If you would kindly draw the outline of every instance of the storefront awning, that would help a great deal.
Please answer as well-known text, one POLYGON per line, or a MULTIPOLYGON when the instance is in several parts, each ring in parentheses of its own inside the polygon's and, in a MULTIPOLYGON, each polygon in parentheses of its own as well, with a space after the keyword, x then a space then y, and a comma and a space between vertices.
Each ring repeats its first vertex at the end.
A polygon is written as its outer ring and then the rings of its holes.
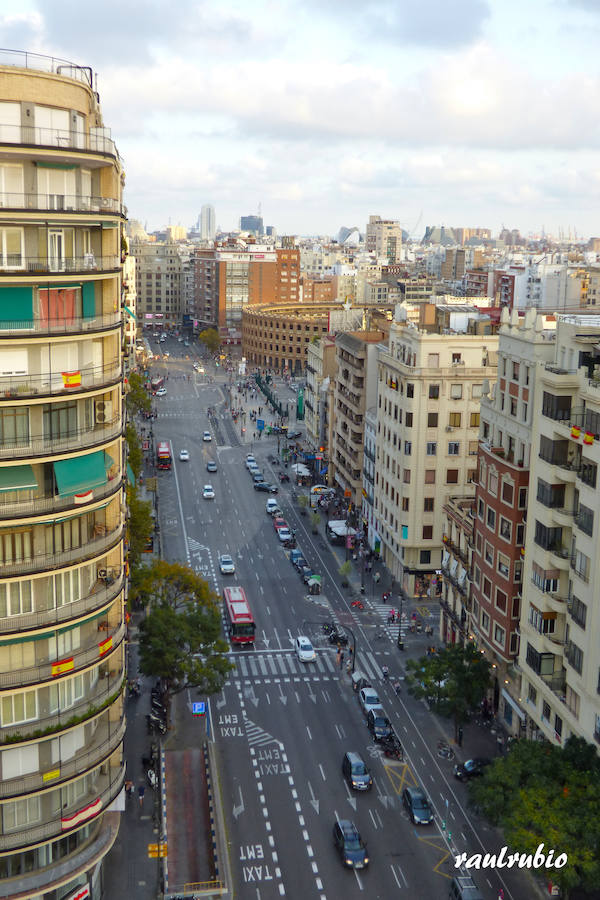
POLYGON ((520 708, 518 704, 511 696, 505 688, 502 688, 501 693, 506 702, 510 705, 512 709, 516 712, 520 719, 524 721, 526 718, 526 713, 520 708))
POLYGON ((16 490, 36 489, 38 485, 31 465, 0 467, 0 492, 6 492, 16 490))
POLYGON ((54 463, 54 470, 59 496, 71 496, 86 492, 107 483, 106 464, 106 455, 102 450, 87 455, 58 461, 54 463))

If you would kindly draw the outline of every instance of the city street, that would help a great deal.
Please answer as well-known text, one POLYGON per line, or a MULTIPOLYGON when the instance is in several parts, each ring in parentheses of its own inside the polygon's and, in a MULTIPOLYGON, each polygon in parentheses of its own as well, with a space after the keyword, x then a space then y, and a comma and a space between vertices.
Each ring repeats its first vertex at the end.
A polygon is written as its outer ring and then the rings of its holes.
MULTIPOLYGON (((211 737, 216 743, 231 869, 238 896, 262 898, 311 896, 319 898, 403 896, 428 900, 447 896, 456 853, 498 852, 501 839, 466 811, 466 787, 452 777, 453 762, 437 757, 437 739, 450 737, 450 725, 435 718, 423 702, 414 700, 404 688, 398 697, 390 684, 402 675, 406 655, 422 655, 428 639, 408 634, 405 655, 394 645, 399 625, 387 625, 388 608, 368 580, 364 610, 353 608, 336 572, 345 557, 344 548, 332 548, 320 533, 315 535, 291 498, 292 485, 280 485, 279 503, 311 568, 323 576, 323 594, 310 596, 280 543, 265 505, 269 494, 255 491, 244 463, 246 452, 253 452, 266 479, 279 485, 278 472, 266 459, 278 447, 274 437, 252 442, 233 422, 228 411, 229 377, 206 364, 207 375, 194 374, 181 344, 168 339, 169 361, 157 366, 168 371, 167 394, 155 399, 154 439, 171 441, 174 470, 158 474, 162 556, 192 566, 220 595, 225 585, 241 585, 246 591, 257 625, 255 650, 231 652, 235 667, 221 694, 210 699, 211 737), (371 737, 344 664, 339 666, 336 649, 328 644, 320 624, 330 619, 349 627, 357 637, 356 665, 372 682, 405 750, 405 762, 386 759, 371 737), (332 831, 336 817, 354 820, 368 846, 370 865, 363 871, 345 871, 333 844, 332 831), (348 750, 358 751, 371 768, 374 784, 370 793, 351 792, 340 772, 343 755, 348 750), (434 824, 414 827, 401 801, 402 789, 422 784, 436 813, 434 824), (303 664, 292 647, 297 634, 307 634, 316 649, 316 661, 303 664), (235 575, 220 575, 218 560, 226 552, 235 561, 235 575), (215 499, 203 499, 203 487, 212 484, 215 499), (390 681, 382 681, 382 665, 389 666, 390 681), (181 449, 189 450, 190 461, 178 461, 181 449), (207 462, 216 461, 218 472, 207 473, 207 462), (203 441, 203 431, 210 430, 213 440, 203 441), (215 408, 209 421, 207 408, 215 408)), ((507 899, 531 895, 531 885, 522 873, 485 871, 473 875, 485 900, 496 900, 501 886, 507 899)), ((178 716, 188 740, 196 725, 180 694, 178 716)), ((437 633, 438 604, 418 609, 437 633)))

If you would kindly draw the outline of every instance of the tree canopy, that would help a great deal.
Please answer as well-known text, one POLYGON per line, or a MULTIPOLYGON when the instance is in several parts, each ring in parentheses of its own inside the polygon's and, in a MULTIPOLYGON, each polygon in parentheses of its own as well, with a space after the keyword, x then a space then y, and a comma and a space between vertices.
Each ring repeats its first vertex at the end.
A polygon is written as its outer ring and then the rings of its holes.
POLYGON ((128 377, 128 384, 126 396, 126 404, 128 412, 133 415, 142 411, 151 412, 151 399, 144 386, 144 379, 139 373, 131 372, 128 377))
POLYGON ((470 797, 492 823, 502 828, 508 845, 522 853, 534 853, 539 844, 544 843, 546 853, 554 847, 555 855, 566 853, 569 861, 564 868, 552 870, 552 880, 561 887, 565 898, 576 886, 593 891, 600 883, 600 819, 597 813, 600 802, 600 763, 595 748, 580 738, 570 736, 563 749, 545 742, 519 741, 512 745, 507 756, 497 759, 470 788, 470 797))
POLYGON ((141 473, 143 462, 143 453, 136 430, 132 423, 126 425, 125 435, 128 452, 128 460, 130 464, 136 480, 136 482, 141 473))
POLYGON ((140 627, 139 666, 144 675, 160 678, 167 699, 188 687, 196 687, 204 694, 211 694, 220 690, 232 666, 227 657, 229 648, 221 633, 221 617, 216 596, 205 581, 188 568, 179 564, 159 560, 139 572, 135 579, 135 591, 150 608, 140 627))
POLYGON ((136 486, 127 486, 127 502, 129 514, 127 526, 129 549, 129 558, 133 578, 138 567, 147 542, 153 532, 154 522, 151 513, 151 502, 140 500, 136 486))
POLYGON ((407 687, 414 697, 427 699, 435 708, 436 712, 453 720, 456 732, 461 723, 465 722, 470 711, 478 707, 485 695, 490 683, 490 664, 472 643, 451 645, 434 654, 407 661, 407 687))
POLYGON ((218 332, 214 329, 210 328, 202 331, 198 336, 199 340, 205 345, 210 352, 214 354, 219 349, 221 342, 218 332))

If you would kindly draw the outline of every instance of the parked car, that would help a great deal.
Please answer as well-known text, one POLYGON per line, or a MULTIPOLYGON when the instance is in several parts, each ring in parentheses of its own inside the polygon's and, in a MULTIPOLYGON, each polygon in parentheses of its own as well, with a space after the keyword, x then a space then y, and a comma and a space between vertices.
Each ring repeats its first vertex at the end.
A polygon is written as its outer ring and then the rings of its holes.
POLYGON ((281 527, 289 528, 288 524, 287 524, 286 520, 276 515, 273 519, 273 525, 275 530, 278 531, 281 527))
POLYGON ((247 468, 250 468, 250 466, 255 466, 257 465, 254 456, 250 455, 246 456, 245 464, 247 468))
POLYGON ((306 564, 302 551, 299 549, 293 549, 290 554, 290 560, 294 566, 298 567, 306 564))
POLYGON ((382 707, 373 707, 368 711, 367 718, 367 726, 371 734, 376 741, 388 739, 393 734, 393 730, 391 722, 387 717, 382 707))
POLYGON ((292 440, 300 438, 302 436, 302 432, 300 431, 292 431, 287 434, 288 439, 292 440))
POLYGON ((279 510, 278 502, 273 498, 269 498, 266 502, 266 512, 271 515, 274 515, 275 510, 279 510))
POLYGON ((342 765, 342 773, 348 784, 351 789, 363 791, 371 788, 373 783, 371 773, 362 758, 358 753, 349 751, 344 754, 342 765))
POLYGON ((434 819, 434 814, 428 799, 423 789, 418 786, 410 786, 404 788, 402 795, 402 801, 414 825, 424 825, 431 824, 434 819))
POLYGON ((359 692, 359 703, 366 716, 370 708, 379 707, 381 704, 380 700, 374 688, 370 687, 363 687, 359 692))
POLYGON ((300 635, 295 639, 295 649, 298 659, 302 662, 313 662, 316 658, 316 654, 311 642, 306 636, 300 635))
POLYGON ((483 775, 486 767, 491 764, 491 760, 487 758, 474 758, 466 760, 463 764, 456 764, 453 771, 456 778, 463 782, 475 777, 483 775))
POLYGON ((366 867, 369 862, 366 845, 364 843, 356 826, 351 820, 339 819, 335 823, 333 829, 333 836, 334 844, 341 858, 343 865, 350 868, 361 869, 366 867))
POLYGON ((272 493, 278 493, 278 488, 270 483, 263 481, 254 481, 254 489, 258 491, 272 493))
POLYGON ((222 574, 235 574, 235 566, 234 562, 232 558, 229 554, 224 554, 219 557, 219 567, 222 574))
POLYGON ((264 476, 260 470, 257 471, 252 473, 253 482, 256 483, 263 483, 264 481, 264 476))
POLYGON ((283 526, 277 530, 278 536, 281 543, 285 543, 289 541, 291 542, 293 537, 291 530, 287 526, 283 526))
POLYGON ((364 687, 371 687, 370 681, 365 674, 358 670, 355 670, 352 674, 351 679, 352 687, 354 692, 357 693, 364 687))

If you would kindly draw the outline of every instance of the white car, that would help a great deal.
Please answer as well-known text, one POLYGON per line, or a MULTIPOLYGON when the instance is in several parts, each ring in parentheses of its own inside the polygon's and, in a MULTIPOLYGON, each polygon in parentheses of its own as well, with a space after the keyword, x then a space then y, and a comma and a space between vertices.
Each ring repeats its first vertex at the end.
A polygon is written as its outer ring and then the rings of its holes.
POLYGON ((210 432, 208 431, 204 431, 203 434, 203 440, 204 442, 208 442, 212 441, 212 436, 210 432))
POLYGON ((219 562, 220 572, 223 574, 235 574, 235 565, 233 560, 231 556, 227 554, 224 554, 219 557, 219 562))
POLYGON ((269 498, 266 503, 266 512, 271 515, 273 515, 275 510, 279 508, 278 503, 274 498, 269 498))
POLYGON ((162 387, 163 388, 159 388, 156 392, 156 396, 160 397, 164 396, 168 393, 167 392, 166 388, 162 387))
POLYGON ((209 484, 204 485, 203 492, 203 499, 214 499, 215 495, 214 488, 209 484))
POLYGON ((278 536, 281 543, 291 540, 292 534, 289 528, 283 527, 278 529, 278 536))
POLYGON ((371 687, 363 687, 359 693, 359 703, 366 716, 369 711, 369 709, 381 706, 381 702, 375 690, 371 687))
POLYGON ((190 459, 190 455, 188 450, 186 449, 182 449, 181 451, 180 449, 179 457, 180 461, 189 461, 190 459))
POLYGON ((316 657, 315 651, 309 639, 305 636, 300 635, 295 639, 295 649, 298 659, 302 662, 310 662, 315 661, 316 657))
POLYGON ((253 455, 249 455, 246 457, 245 464, 248 469, 249 469, 253 467, 257 467, 257 464, 255 459, 253 455))

